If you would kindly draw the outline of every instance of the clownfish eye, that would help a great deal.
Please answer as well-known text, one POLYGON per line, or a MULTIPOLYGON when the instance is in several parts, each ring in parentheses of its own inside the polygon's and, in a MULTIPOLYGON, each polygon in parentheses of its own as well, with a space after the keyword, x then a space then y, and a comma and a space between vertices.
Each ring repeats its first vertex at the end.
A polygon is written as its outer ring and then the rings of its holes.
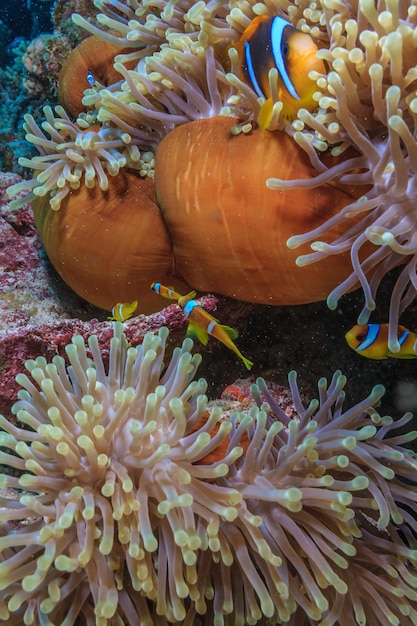
POLYGON ((362 342, 365 338, 365 335, 361 333, 357 335, 356 334, 356 339, 358 342, 362 342))
POLYGON ((288 43, 284 43, 282 47, 282 54, 284 58, 288 56, 289 52, 289 47, 288 43))

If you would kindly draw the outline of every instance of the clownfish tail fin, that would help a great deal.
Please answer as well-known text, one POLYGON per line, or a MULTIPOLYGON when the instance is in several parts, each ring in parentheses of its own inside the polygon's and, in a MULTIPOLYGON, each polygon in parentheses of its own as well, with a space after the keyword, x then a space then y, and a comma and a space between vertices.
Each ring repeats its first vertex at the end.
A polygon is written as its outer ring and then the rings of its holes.
POLYGON ((242 355, 241 355, 240 359, 241 358, 246 368, 250 371, 253 366, 253 362, 251 361, 247 358, 242 355))

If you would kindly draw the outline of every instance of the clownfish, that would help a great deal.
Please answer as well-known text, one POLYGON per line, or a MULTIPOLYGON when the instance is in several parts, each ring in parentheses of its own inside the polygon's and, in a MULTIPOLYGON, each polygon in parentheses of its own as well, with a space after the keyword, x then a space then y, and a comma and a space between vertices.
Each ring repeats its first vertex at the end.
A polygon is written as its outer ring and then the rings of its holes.
POLYGON ((398 352, 391 352, 388 347, 388 324, 366 324, 362 325, 356 325, 346 333, 345 337, 349 346, 362 356, 372 359, 380 360, 389 358, 410 359, 417 358, 417 353, 415 349, 415 345, 417 340, 417 334, 408 330, 403 326, 398 326, 397 335, 398 341, 400 348, 398 352))
POLYGON ((138 305, 138 301, 136 300, 130 303, 117 303, 112 309, 112 315, 107 319, 110 321, 116 321, 123 322, 131 318, 133 314, 136 310, 138 305))
POLYGON ((195 290, 183 296, 170 287, 166 287, 158 283, 152 283, 151 287, 155 292, 163 297, 176 301, 181 308, 185 317, 190 321, 187 330, 187 336, 198 339, 203 345, 207 344, 209 335, 213 336, 236 354, 243 362, 248 370, 252 369, 253 364, 250 360, 243 356, 233 341, 239 335, 233 328, 223 325, 215 318, 201 307, 195 299, 196 295, 195 290))
POLYGON ((313 95, 317 89, 315 82, 308 77, 309 73, 314 70, 321 74, 327 74, 323 60, 317 58, 318 47, 310 35, 300 31, 281 16, 258 16, 251 21, 239 40, 231 45, 238 52, 240 69, 239 78, 253 88, 257 95, 265 100, 259 114, 258 123, 262 131, 267 129, 272 119, 274 101, 270 90, 269 73, 271 69, 276 68, 278 75, 277 83, 278 99, 283 103, 282 114, 285 122, 288 123, 295 119, 300 108, 305 108, 311 111, 319 106, 313 95))
MULTIPOLYGON (((157 282, 153 282, 150 287, 159 295, 165 298, 178 301, 182 296, 171 287, 167 287, 157 282)), ((194 298, 196 296, 196 292, 194 290, 189 296, 194 298)))
POLYGON ((95 81, 95 79, 92 71, 89 67, 88 69, 86 78, 88 83, 89 83, 90 87, 94 87, 95 81))
POLYGON ((99 82, 94 75, 91 69, 87 67, 87 70, 86 79, 91 89, 101 89, 105 87, 105 85, 99 82))

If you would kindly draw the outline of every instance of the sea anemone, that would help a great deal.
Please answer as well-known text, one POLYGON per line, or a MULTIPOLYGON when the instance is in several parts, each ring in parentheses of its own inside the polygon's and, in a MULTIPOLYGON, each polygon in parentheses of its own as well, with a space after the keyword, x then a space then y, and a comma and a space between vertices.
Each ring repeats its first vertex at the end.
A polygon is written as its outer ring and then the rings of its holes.
POLYGON ((224 420, 219 406, 208 411, 205 380, 192 380, 202 357, 191 354, 192 340, 175 349, 170 362, 164 365, 167 330, 147 334, 141 346, 129 347, 119 323, 114 324, 107 369, 95 335, 88 339, 88 349, 79 335, 66 348, 69 365, 58 355, 49 364, 42 356, 25 364, 29 374, 16 377, 23 389, 14 407, 17 426, 1 417, 0 462, 13 470, 1 476, 0 486, 7 491, 0 501, 0 619, 11 625, 137 625, 198 624, 216 625, 294 624, 386 624, 406 626, 417 623, 417 544, 412 530, 417 512, 416 458, 403 444, 416 438, 416 432, 396 436, 390 432, 411 420, 410 413, 395 423, 390 417, 381 417, 375 408, 384 391, 379 385, 357 407, 343 408, 345 379, 338 371, 328 385, 324 379, 319 382, 319 399, 304 408, 293 372, 289 377, 297 417, 291 418, 278 407, 261 378, 252 389, 259 406, 224 420))
POLYGON ((59 73, 58 82, 58 97, 66 112, 76 117, 88 109, 82 102, 86 89, 87 83, 91 85, 90 93, 97 94, 98 90, 122 80, 114 65, 114 58, 121 49, 95 36, 90 36, 79 44, 67 57, 65 64, 59 73), (84 76, 84 80, 79 78, 84 76))
MULTIPOLYGON (((107 191, 109 183, 109 176, 116 176, 122 167, 133 167, 144 175, 151 173, 153 154, 146 152, 142 155, 135 143, 131 141, 131 137, 118 129, 107 125, 91 127, 80 118, 77 123, 73 122, 61 106, 56 107, 54 112, 50 106, 44 107, 45 119, 40 129, 31 114, 25 114, 26 138, 36 146, 41 156, 32 159, 22 158, 21 164, 35 169, 38 175, 30 181, 23 181, 13 187, 14 193, 18 193, 22 190, 31 190, 31 198, 48 196, 50 205, 53 210, 59 209, 62 201, 71 190, 78 189, 83 182, 87 188, 95 187, 96 181, 102 191, 107 191)), ((14 209, 28 200, 27 196, 22 199, 14 201, 14 209)))
MULTIPOLYGON (((146 58, 146 72, 140 64, 140 71, 130 70, 120 62, 115 63, 115 68, 125 82, 86 89, 83 101, 87 107, 95 106, 94 111, 80 115, 74 123, 62 106, 44 108, 45 120, 39 127, 30 113, 25 116, 26 139, 36 147, 41 155, 30 159, 21 159, 20 164, 34 170, 34 178, 9 188, 8 193, 13 196, 23 190, 30 192, 25 198, 11 202, 16 209, 23 203, 51 192, 50 201, 52 209, 58 209, 62 200, 71 190, 79 188, 83 174, 86 185, 92 187, 97 179, 102 190, 108 189, 108 175, 116 176, 121 167, 135 167, 143 175, 153 175, 153 152, 163 138, 175 127, 195 119, 208 118, 221 114, 233 88, 217 81, 217 73, 221 66, 215 59, 212 48, 205 50, 200 46, 195 50, 188 40, 176 41, 176 50, 168 47, 146 58), (140 163, 140 148, 144 155, 144 163, 140 163)), ((85 60, 81 54, 69 57, 69 63, 77 67, 63 68, 61 75, 86 75, 85 60)), ((106 70, 101 66, 99 77, 106 70)), ((83 49, 89 40, 85 40, 81 45, 83 49)), ((68 89, 73 90, 69 80, 68 89)))
MULTIPOLYGON (((128 8, 128 26, 120 14, 121 32, 128 28, 134 29, 118 39, 122 51, 129 40, 136 43, 141 55, 136 69, 128 69, 126 55, 117 56, 115 66, 124 81, 86 90, 84 104, 95 107, 73 123, 62 108, 46 109, 47 122, 39 129, 31 116, 27 118, 28 137, 43 154, 24 163, 36 170, 34 178, 14 187, 9 193, 30 189, 30 195, 13 203, 14 208, 26 200, 32 200, 38 229, 47 254, 63 279, 81 296, 96 305, 110 310, 115 302, 139 299, 141 312, 153 312, 161 304, 150 300, 146 283, 168 279, 180 292, 184 281, 196 289, 212 291, 254 302, 273 304, 296 304, 321 300, 348 275, 348 256, 342 257, 325 267, 301 271, 295 264, 297 253, 287 250, 286 239, 351 202, 352 186, 324 186, 313 190, 276 194, 267 189, 264 181, 275 173, 275 162, 283 162, 282 172, 309 178, 316 173, 300 147, 288 137, 275 134, 262 135, 258 130, 246 136, 253 126, 239 121, 252 119, 256 112, 237 94, 221 61, 218 47, 238 37, 239 31, 227 25, 225 7, 215 3, 207 7, 201 2, 199 9, 188 6, 185 17, 172 17, 167 5, 158 17, 135 22, 128 8), (153 151, 158 146, 160 163, 155 187, 159 209, 155 206, 155 249, 149 250, 149 239, 141 236, 144 193, 133 177, 128 194, 124 182, 117 184, 121 168, 134 168, 140 176, 152 176, 155 161, 153 151), (122 205, 116 214, 110 213, 105 193, 84 194, 83 178, 90 189, 98 180, 100 189, 116 198, 123 187, 122 205), (166 34, 155 52, 156 38, 148 40, 152 50, 136 35, 139 28, 166 34), (173 158, 169 146, 177 143, 177 136, 169 144, 162 142, 181 126, 184 131, 173 158), (165 229, 171 242, 167 243, 156 235, 165 229), (225 161, 226 167, 214 172, 208 169, 225 161), (284 277, 279 285, 276 280, 277 266, 284 277), (177 169, 184 164, 184 185, 177 169), (62 206, 62 217, 49 214, 62 206), (240 163, 238 168, 227 168, 228 161, 240 163), (120 227, 109 243, 116 221, 120 227), (107 135, 112 141, 110 151, 105 142, 107 135), (200 130, 191 121, 204 123, 200 130), (160 20, 166 20, 167 27, 162 29, 160 20), (253 161, 259 164, 259 177, 253 161), (155 273, 147 280, 151 267, 155 273), (214 210, 210 199, 216 198, 214 210), (162 266, 157 257, 164 256, 162 266), (68 129, 68 137, 60 129, 68 129), (68 220, 70 229, 62 224, 68 220)), ((68 61, 82 64, 67 75, 85 75, 87 59, 77 54, 68 61)), ((115 34, 102 33, 107 45, 115 45, 115 34)), ((368 188, 354 189, 355 197, 368 188)))
MULTIPOLYGON (((301 31, 312 35, 319 47, 317 56, 326 63, 327 75, 314 72, 316 111, 299 110, 295 120, 289 125, 282 118, 276 89, 271 89, 275 104, 270 131, 287 133, 307 155, 316 174, 306 180, 298 176, 296 170, 283 181, 277 164, 276 174, 267 178, 256 175, 254 183, 282 193, 297 188, 305 192, 306 204, 311 193, 326 182, 336 187, 347 184, 356 189, 349 201, 330 216, 315 215, 316 220, 301 233, 288 236, 288 246, 292 249, 311 244, 312 252, 301 249, 297 264, 301 266, 339 254, 350 254, 349 276, 341 275, 338 286, 330 286, 329 307, 335 308, 341 295, 361 284, 365 297, 365 305, 358 321, 365 324, 375 306, 376 294, 385 273, 403 263, 391 298, 389 347, 392 352, 398 351, 397 328, 400 315, 417 294, 417 250, 415 209, 417 158, 416 139, 416 112, 417 48, 414 35, 417 22, 417 8, 407 0, 398 2, 357 0, 343 2, 336 0, 298 0, 293 2, 248 0, 199 2, 181 1, 96 0, 95 5, 100 12, 96 24, 76 15, 73 20, 90 32, 124 51, 113 59, 121 81, 105 87, 87 90, 83 103, 94 108, 92 119, 114 130, 119 142, 113 149, 122 153, 119 162, 124 160, 126 149, 119 135, 133 146, 154 150, 165 135, 178 126, 196 119, 207 119, 220 114, 234 119, 233 132, 252 131, 264 100, 238 78, 236 51, 229 45, 238 40, 250 22, 258 15, 282 15, 301 31), (327 162, 323 155, 329 152, 343 158, 332 164, 327 162)), ((68 187, 71 183, 64 177, 56 177, 56 163, 49 170, 40 158, 41 182, 34 180, 22 184, 25 189, 53 188, 58 180, 68 187)), ((24 163, 37 170, 38 157, 24 163)), ((57 206, 63 193, 60 189, 53 199, 57 206)), ((245 285, 240 285, 240 297, 245 297, 245 285)))
POLYGON ((350 251, 352 266, 352 275, 329 294, 328 301, 330 308, 336 308, 339 298, 359 280, 365 296, 365 305, 357 323, 366 323, 375 307, 376 293, 385 274, 398 265, 403 264, 391 296, 389 347, 392 352, 398 352, 397 328, 400 315, 417 295, 417 233, 415 203, 417 184, 417 157, 416 130, 417 47, 415 40, 417 9, 411 2, 329 2, 325 0, 312 11, 306 2, 297 11, 297 25, 315 36, 327 34, 329 43, 318 52, 331 69, 326 77, 321 77, 318 83, 323 92, 316 114, 300 111, 298 120, 293 125, 293 138, 307 150, 319 173, 309 181, 270 179, 266 183, 270 189, 312 188, 326 181, 368 184, 371 188, 366 194, 349 204, 333 217, 306 233, 289 239, 288 244, 292 249, 310 241, 313 252, 298 259, 299 265, 304 266, 328 256, 350 251), (361 156, 348 159, 334 167, 326 167, 317 157, 316 150, 331 148, 338 153, 347 146, 354 146, 361 156), (319 240, 336 224, 345 224, 345 232, 328 244, 319 240), (364 260, 361 254, 368 241, 377 248, 364 260))

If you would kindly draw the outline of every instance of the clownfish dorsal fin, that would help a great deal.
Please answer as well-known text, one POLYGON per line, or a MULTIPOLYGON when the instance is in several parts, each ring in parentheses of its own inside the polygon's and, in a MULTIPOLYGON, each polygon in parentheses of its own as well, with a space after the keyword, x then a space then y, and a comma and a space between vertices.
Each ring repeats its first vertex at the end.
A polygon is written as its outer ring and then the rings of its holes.
POLYGON ((221 324, 219 324, 219 328, 220 328, 227 334, 230 339, 234 340, 238 338, 239 336, 238 332, 234 329, 231 327, 221 324))
POLYGON ((249 41, 257 31, 261 23, 267 21, 271 19, 271 17, 266 15, 262 15, 254 18, 246 28, 243 33, 241 37, 241 41, 249 41))

